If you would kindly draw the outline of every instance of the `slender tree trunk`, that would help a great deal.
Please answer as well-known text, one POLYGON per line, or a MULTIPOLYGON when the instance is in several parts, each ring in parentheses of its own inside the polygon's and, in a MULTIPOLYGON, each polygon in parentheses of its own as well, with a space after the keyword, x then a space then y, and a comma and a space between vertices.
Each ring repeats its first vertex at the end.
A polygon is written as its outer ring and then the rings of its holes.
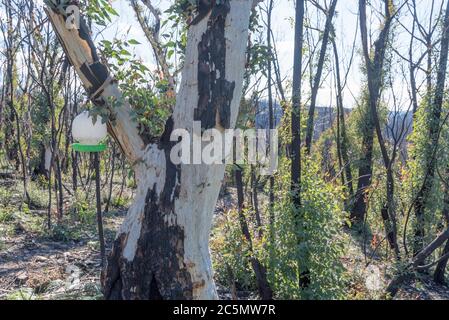
POLYGON ((248 244, 250 253, 251 254, 250 259, 251 264, 256 277, 257 285, 260 297, 264 300, 272 300, 273 296, 273 293, 268 282, 266 269, 263 265, 255 255, 253 248, 253 243, 249 228, 244 212, 244 195, 242 173, 242 168, 236 168, 235 172, 235 176, 237 191, 239 219, 240 224, 242 232, 248 244))
MULTIPOLYGON (((441 255, 441 261, 439 261, 435 269, 434 274, 434 280, 436 283, 443 284, 445 283, 445 273, 447 265, 449 258, 444 258, 449 252, 449 241, 448 239, 441 255)), ((444 185, 444 199, 443 216, 445 220, 447 228, 449 228, 449 187, 446 182, 444 185)), ((449 166, 447 166, 446 171, 446 177, 449 177, 449 166)))
MULTIPOLYGON (((78 182, 78 161, 79 157, 78 153, 73 150, 71 151, 71 155, 72 163, 71 161, 72 167, 72 186, 75 196, 77 196, 78 182)), ((70 133, 72 129, 73 120, 75 117, 77 113, 77 101, 75 101, 73 107, 70 124, 70 133)), ((71 141, 73 144, 73 139, 71 136, 71 141)), ((76 94, 75 92, 75 96, 76 98, 76 94)))
MULTIPOLYGON (((429 115, 429 145, 431 149, 436 148, 438 145, 441 117, 446 79, 447 65, 449 53, 449 3, 448 1, 445 14, 443 32, 441 43, 441 50, 437 74, 437 80, 433 98, 431 102, 431 109, 429 115)), ((421 188, 418 192, 414 206, 416 218, 414 245, 414 253, 416 254, 423 248, 425 232, 425 212, 433 188, 436 168, 436 160, 430 149, 430 153, 427 157, 427 161, 425 169, 424 182, 421 188)))
POLYGON ((396 258, 399 259, 399 248, 397 240, 397 231, 394 200, 394 178, 392 170, 394 159, 390 159, 384 138, 378 113, 378 107, 381 96, 383 81, 383 74, 386 49, 392 21, 392 12, 390 11, 394 6, 393 0, 386 0, 384 5, 385 11, 385 21, 383 27, 375 44, 374 58, 370 59, 370 54, 368 46, 368 40, 366 12, 366 0, 359 0, 360 25, 362 41, 362 45, 365 59, 368 80, 369 104, 370 113, 374 126, 378 140, 387 176, 386 189, 387 200, 382 212, 382 216, 386 232, 386 236, 392 249, 394 250, 396 258))
POLYGON ((372 166, 374 139, 374 127, 373 122, 369 114, 369 110, 364 110, 365 117, 364 118, 364 132, 362 142, 362 156, 359 160, 358 169, 358 175, 357 190, 356 190, 351 211, 350 220, 359 224, 364 222, 367 209, 367 205, 365 197, 368 189, 371 186, 373 169, 372 166))
POLYGON ((332 37, 331 41, 333 46, 335 61, 336 75, 337 89, 338 129, 337 127, 339 133, 337 137, 339 148, 339 158, 341 158, 341 163, 343 167, 339 169, 345 174, 342 173, 343 179, 349 195, 348 199, 352 199, 354 195, 353 185, 352 180, 353 180, 351 166, 348 153, 348 138, 346 130, 345 117, 345 111, 343 101, 343 90, 341 82, 340 65, 339 57, 336 43, 334 38, 332 37))
POLYGON ((433 47, 431 34, 426 37, 426 45, 428 49, 427 58, 426 80, 427 86, 427 92, 430 93, 432 92, 432 58, 433 52, 432 47, 433 47))
MULTIPOLYGON (((268 88, 268 97, 269 119, 269 129, 271 130, 275 128, 274 121, 273 90, 272 89, 273 82, 272 75, 272 54, 271 33, 271 29, 272 13, 274 4, 273 0, 270 0, 269 3, 267 13, 267 45, 269 52, 269 57, 267 66, 268 88)), ((269 207, 268 205, 269 213, 269 230, 270 252, 270 263, 273 264, 274 259, 275 237, 275 223, 274 200, 274 176, 271 172, 269 179, 269 207)), ((271 143, 271 138, 268 145, 270 154, 272 146, 271 143)))
POLYGON ((58 195, 57 201, 58 215, 59 219, 63 219, 63 199, 64 197, 63 192, 63 188, 62 173, 61 166, 60 153, 58 152, 56 156, 55 163, 55 177, 57 180, 57 197, 58 195))
POLYGON ((112 151, 112 156, 111 171, 111 175, 109 185, 109 192, 107 201, 105 209, 106 214, 108 211, 109 213, 109 208, 111 201, 113 190, 113 186, 115 171, 115 167, 116 153, 115 146, 113 146, 112 151))
POLYGON ((258 237, 261 238, 263 237, 262 221, 259 208, 258 189, 258 179, 257 179, 254 165, 252 165, 251 168, 251 174, 252 196, 252 203, 257 225, 258 231, 258 237))
POLYGON ((100 167, 100 160, 99 153, 95 151, 94 155, 94 159, 96 187, 96 198, 97 220, 97 224, 99 240, 100 248, 101 266, 104 267, 105 265, 105 258, 106 254, 105 247, 105 243, 103 225, 103 221, 101 201, 101 190, 100 167))
POLYGON ((409 72, 411 95, 413 107, 413 116, 414 118, 418 109, 418 98, 417 96, 418 92, 415 74, 416 70, 416 65, 413 61, 414 47, 415 23, 413 23, 412 28, 412 33, 409 51, 409 60, 410 58, 409 67, 409 72))
POLYGON ((326 21, 325 28, 323 34, 322 44, 320 52, 319 60, 317 65, 317 69, 314 77, 309 110, 308 117, 306 135, 306 150, 307 154, 310 154, 314 131, 314 121, 315 111, 318 93, 319 89, 321 85, 321 79, 325 61, 330 34, 332 27, 332 22, 335 12, 337 0, 332 0, 329 11, 326 14, 326 21))
POLYGON ((16 100, 17 81, 16 72, 16 53, 18 46, 17 41, 19 36, 20 16, 17 14, 17 21, 14 22, 19 26, 14 26, 13 17, 15 13, 12 7, 13 3, 9 1, 4 2, 5 8, 7 30, 2 30, 4 37, 4 41, 6 57, 6 79, 8 90, 7 101, 10 111, 9 121, 5 135, 5 143, 9 159, 15 162, 16 170, 21 169, 23 188, 23 196, 27 204, 30 205, 30 198, 28 192, 28 183, 27 164, 21 142, 21 120, 18 110, 19 104, 16 100))
POLYGON ((15 90, 16 90, 14 74, 15 56, 15 51, 16 33, 13 24, 13 15, 12 2, 9 0, 3 2, 5 7, 6 19, 6 26, 7 30, 1 30, 4 36, 4 40, 6 56, 6 103, 8 107, 5 130, 5 147, 7 156, 10 161, 15 163, 15 168, 18 172, 20 169, 20 164, 17 140, 15 138, 18 134, 16 131, 16 114, 14 105, 15 103, 15 90))
MULTIPOLYGON (((295 17, 295 38, 294 61, 292 99, 292 117, 291 121, 292 131, 292 146, 291 183, 292 201, 294 206, 294 210, 296 227, 300 231, 303 227, 303 217, 301 211, 301 124, 301 107, 302 73, 302 68, 304 33, 304 24, 305 0, 299 0, 296 2, 295 17)), ((308 270, 303 270, 300 266, 303 261, 297 261, 298 269, 298 288, 304 288, 308 286, 309 281, 308 270)), ((300 246, 302 242, 301 236, 297 240, 297 245, 300 246)))

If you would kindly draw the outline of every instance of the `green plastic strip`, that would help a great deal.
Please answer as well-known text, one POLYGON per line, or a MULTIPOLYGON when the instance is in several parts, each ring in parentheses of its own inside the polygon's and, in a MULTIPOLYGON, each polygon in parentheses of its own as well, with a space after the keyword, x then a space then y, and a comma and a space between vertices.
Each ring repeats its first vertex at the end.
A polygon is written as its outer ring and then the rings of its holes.
POLYGON ((77 151, 78 152, 84 152, 89 153, 98 152, 102 152, 106 150, 107 149, 107 145, 105 144, 91 145, 87 145, 76 143, 72 145, 73 150, 77 151))

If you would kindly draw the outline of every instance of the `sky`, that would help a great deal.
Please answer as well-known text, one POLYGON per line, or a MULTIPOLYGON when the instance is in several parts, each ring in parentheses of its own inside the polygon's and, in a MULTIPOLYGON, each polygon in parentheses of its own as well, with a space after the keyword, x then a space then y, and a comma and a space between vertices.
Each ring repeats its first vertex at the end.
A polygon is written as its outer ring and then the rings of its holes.
MULTIPOLYGON (((273 13, 273 31, 275 36, 282 76, 290 79, 292 74, 293 64, 294 32, 293 28, 294 8, 294 2, 291 0, 275 0, 275 5, 273 13)), ((116 0, 112 2, 115 9, 120 13, 120 17, 115 20, 101 36, 107 38, 111 38, 115 36, 131 38, 137 39, 141 44, 135 50, 136 55, 142 59, 151 67, 154 61, 142 31, 138 25, 133 12, 126 0, 116 0)), ((352 43, 357 22, 357 8, 353 5, 357 2, 354 0, 340 0, 337 9, 339 13, 334 22, 339 30, 344 31, 341 39, 345 40, 339 44, 342 56, 344 56, 343 52, 351 52, 352 43)), ((353 69, 348 81, 348 87, 352 92, 345 95, 345 104, 349 106, 354 106, 352 94, 358 96, 360 85, 359 72, 353 69)), ((325 106, 333 104, 332 98, 330 100, 332 82, 325 81, 318 97, 318 104, 325 106)), ((171 0, 156 0, 152 3, 163 10, 169 6, 171 0)))
MULTIPOLYGON (((358 31, 358 2, 354 0, 338 0, 337 9, 337 14, 334 20, 337 38, 337 42, 341 63, 342 73, 345 74, 351 54, 355 50, 354 60, 348 74, 347 85, 343 95, 345 107, 351 108, 356 106, 357 99, 360 95, 363 81, 363 74, 361 70, 362 61, 360 55, 360 35, 358 31), (354 38, 356 45, 354 49, 354 38)), ((96 36, 96 40, 117 38, 135 39, 142 43, 134 48, 137 57, 141 58, 150 69, 154 69, 154 58, 147 42, 130 6, 128 0, 112 0, 113 7, 121 14, 110 24, 96 36)), ((275 37, 282 77, 288 80, 292 78, 294 38, 293 22, 294 14, 294 0, 275 0, 275 5, 273 13, 273 30, 275 37)), ((407 10, 403 9, 400 18, 402 25, 396 24, 394 31, 395 35, 394 43, 395 49, 406 55, 410 38, 405 28, 410 28, 412 20, 407 10)), ((335 100, 334 79, 332 71, 325 73, 325 79, 318 95, 318 106, 335 106, 335 100)), ((394 75, 392 92, 394 91, 402 108, 408 108, 409 104, 408 93, 403 70, 391 70, 394 75)), ((316 10, 309 10, 310 26, 323 28, 324 21, 322 13, 318 16, 316 10)), ((370 32, 375 36, 380 24, 379 15, 374 12, 368 14, 368 25, 373 28, 370 32)), ((431 0, 416 0, 418 7, 418 14, 424 17, 429 15, 431 0)), ((159 8, 163 11, 168 8, 172 0, 152 0, 154 6, 159 8)), ((309 80, 305 80, 303 92, 306 99, 310 86, 309 80)), ((417 46, 414 50, 417 55, 421 54, 425 48, 417 46)), ((436 5, 436 12, 443 0, 434 0, 436 5)), ((391 93, 385 93, 385 100, 392 100, 391 93)), ((320 5, 325 3, 329 4, 331 0, 319 0, 320 5)), ((408 0, 398 0, 398 4, 408 0)), ((418 74, 418 80, 424 76, 418 74)), ((377 5, 381 5, 381 1, 377 1, 377 5)), ((327 52, 331 51, 330 45, 327 52)), ((309 9, 313 6, 309 4, 309 9)))

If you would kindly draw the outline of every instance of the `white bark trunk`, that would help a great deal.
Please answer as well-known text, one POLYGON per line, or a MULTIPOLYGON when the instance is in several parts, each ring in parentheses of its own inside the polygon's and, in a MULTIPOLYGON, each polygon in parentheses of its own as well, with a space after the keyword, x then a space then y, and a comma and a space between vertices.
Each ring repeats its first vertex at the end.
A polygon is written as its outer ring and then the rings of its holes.
MULTIPOLYGON (((116 125, 110 127, 110 131, 134 166, 138 186, 137 195, 120 229, 103 279, 106 298, 123 299, 163 298, 168 299, 217 299, 209 251, 209 237, 214 210, 225 171, 225 165, 173 165, 169 158, 171 143, 167 140, 173 129, 182 128, 192 132, 194 120, 210 120, 208 113, 215 114, 220 123, 215 123, 216 127, 234 128, 236 122, 241 97, 250 12, 254 2, 246 0, 231 0, 229 12, 219 11, 215 17, 209 16, 189 28, 185 65, 173 115, 166 125, 166 134, 159 143, 145 145, 129 115, 129 107, 127 103, 117 111, 116 125), (215 89, 224 87, 229 90, 228 103, 219 97, 218 102, 212 101, 217 94, 215 89), (206 81, 201 70, 207 64, 207 75, 211 75, 205 85, 211 91, 205 93, 199 89, 199 83, 206 81), (225 23, 219 24, 220 15, 225 17, 225 23), (216 66, 224 56, 224 66, 216 66), (210 102, 204 105, 204 96, 208 97, 210 102), (216 109, 203 110, 205 106, 216 109)), ((100 87, 94 84, 88 72, 95 73, 98 62, 93 51, 93 45, 81 37, 77 31, 65 29, 64 17, 50 10, 48 14, 74 67, 90 93, 99 92, 103 102, 112 97, 122 97, 115 82, 109 80, 100 87)))

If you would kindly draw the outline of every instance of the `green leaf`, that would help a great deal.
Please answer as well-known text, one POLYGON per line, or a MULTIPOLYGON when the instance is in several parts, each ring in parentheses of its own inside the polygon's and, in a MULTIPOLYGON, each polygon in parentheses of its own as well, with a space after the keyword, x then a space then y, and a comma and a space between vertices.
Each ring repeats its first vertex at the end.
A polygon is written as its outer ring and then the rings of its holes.
POLYGON ((142 44, 140 42, 134 39, 132 39, 127 42, 132 45, 137 45, 142 44))

